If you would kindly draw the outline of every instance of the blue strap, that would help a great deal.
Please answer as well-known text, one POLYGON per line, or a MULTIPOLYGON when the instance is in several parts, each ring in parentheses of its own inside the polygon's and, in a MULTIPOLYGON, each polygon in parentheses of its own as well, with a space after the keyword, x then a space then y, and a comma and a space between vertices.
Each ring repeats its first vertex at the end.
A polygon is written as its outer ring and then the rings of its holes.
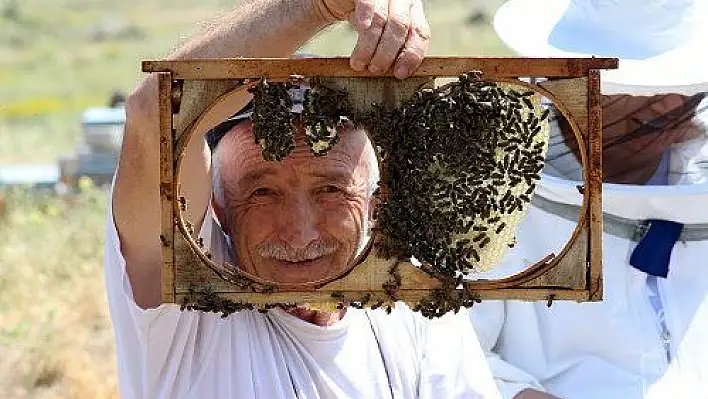
POLYGON ((629 262, 632 266, 650 275, 666 278, 668 273, 670 258, 673 247, 680 235, 683 228, 683 224, 664 220, 650 220, 648 229, 631 254, 629 262))

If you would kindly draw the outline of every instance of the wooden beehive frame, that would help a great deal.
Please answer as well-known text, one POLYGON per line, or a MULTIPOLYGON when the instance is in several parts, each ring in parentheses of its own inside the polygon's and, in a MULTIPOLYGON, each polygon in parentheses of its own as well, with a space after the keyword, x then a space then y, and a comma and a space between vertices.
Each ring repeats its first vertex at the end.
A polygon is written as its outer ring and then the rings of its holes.
MULTIPOLYGON (((391 75, 382 77, 352 70, 346 58, 314 58, 310 59, 234 59, 143 62, 143 71, 157 74, 159 82, 160 154, 161 176, 160 184, 163 255, 163 301, 180 303, 197 289, 205 289, 229 300, 260 305, 275 303, 297 303, 336 304, 342 296, 349 298, 365 295, 369 298, 388 300, 383 286, 391 279, 390 269, 396 262, 375 257, 375 250, 361 263, 342 275, 327 281, 288 287, 275 286, 243 275, 238 271, 219 270, 197 247, 181 217, 178 187, 179 162, 194 125, 216 99, 234 90, 246 79, 288 80, 296 76, 338 78, 368 78, 384 81, 387 88, 396 87, 391 75), (224 272, 239 280, 241 284, 230 283, 224 272)), ((565 246, 557 255, 551 254, 518 274, 498 280, 465 282, 463 290, 481 299, 561 300, 594 301, 602 299, 602 218, 601 195, 602 169, 600 70, 617 68, 617 60, 607 58, 563 59, 493 58, 446 58, 426 58, 412 78, 454 77, 470 71, 481 71, 484 79, 526 86, 550 99, 569 122, 578 140, 584 172, 583 200, 576 229, 565 246), (535 84, 521 82, 520 77, 547 79, 535 84)), ((399 300, 415 304, 441 286, 441 282, 406 262, 397 267, 401 282, 397 295, 399 300)))

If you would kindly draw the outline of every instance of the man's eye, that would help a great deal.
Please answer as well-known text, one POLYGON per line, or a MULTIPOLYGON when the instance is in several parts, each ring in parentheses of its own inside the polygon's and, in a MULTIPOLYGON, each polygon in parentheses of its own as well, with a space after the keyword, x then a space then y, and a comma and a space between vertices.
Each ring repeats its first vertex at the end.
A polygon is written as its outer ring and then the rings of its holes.
POLYGON ((256 197, 263 196, 267 196, 271 195, 275 193, 275 191, 269 188, 263 187, 259 187, 261 188, 256 188, 252 193, 251 195, 256 197))
POLYGON ((338 193, 343 191, 338 187, 333 185, 325 185, 327 186, 323 186, 321 190, 324 193, 338 193))

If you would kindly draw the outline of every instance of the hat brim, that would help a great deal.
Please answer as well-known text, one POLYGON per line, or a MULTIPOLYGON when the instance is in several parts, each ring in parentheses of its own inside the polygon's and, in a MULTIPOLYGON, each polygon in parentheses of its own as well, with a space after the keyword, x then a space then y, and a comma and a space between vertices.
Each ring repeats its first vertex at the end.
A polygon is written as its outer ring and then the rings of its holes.
MULTIPOLYGON (((708 91, 708 63, 703 62, 708 54, 708 24, 700 24, 695 34, 673 49, 657 56, 640 60, 619 57, 619 68, 615 70, 602 70, 602 94, 617 94, 650 95, 668 93, 690 95, 708 91)), ((526 0, 510 0, 500 7, 494 16, 494 29, 505 44, 520 55, 530 57, 590 57, 594 54, 564 51, 553 46, 548 41, 554 27, 569 6, 569 0, 544 0, 543 3, 526 0)))

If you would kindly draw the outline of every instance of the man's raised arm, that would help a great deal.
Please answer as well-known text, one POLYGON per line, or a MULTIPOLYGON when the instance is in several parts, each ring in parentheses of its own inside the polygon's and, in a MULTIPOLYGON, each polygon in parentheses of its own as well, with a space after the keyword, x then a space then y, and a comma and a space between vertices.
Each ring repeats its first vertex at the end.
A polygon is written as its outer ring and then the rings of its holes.
MULTIPOLYGON (((377 73, 392 69, 398 78, 406 77, 419 65, 427 49, 430 33, 423 11, 421 0, 257 0, 250 2, 218 19, 200 35, 189 41, 173 53, 171 59, 219 58, 236 57, 287 57, 321 29, 338 20, 349 20, 358 33, 358 40, 351 56, 351 68, 377 73)), ((159 138, 156 76, 148 76, 129 96, 126 106, 127 118, 120 161, 113 193, 113 213, 135 302, 143 308, 155 307, 162 302, 161 283, 160 214, 159 183, 159 138)), ((199 219, 209 199, 208 160, 202 140, 193 140, 188 149, 183 166, 182 186, 195 195, 190 198, 191 220, 199 219)))

